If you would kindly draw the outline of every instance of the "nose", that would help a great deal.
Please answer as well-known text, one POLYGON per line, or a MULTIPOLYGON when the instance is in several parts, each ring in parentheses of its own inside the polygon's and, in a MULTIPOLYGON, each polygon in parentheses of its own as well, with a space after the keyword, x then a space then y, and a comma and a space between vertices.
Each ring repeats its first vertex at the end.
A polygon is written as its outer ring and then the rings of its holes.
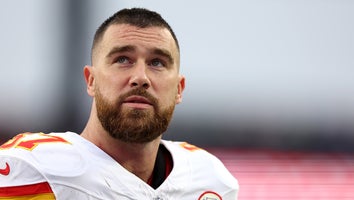
POLYGON ((147 89, 150 87, 151 83, 149 78, 146 72, 147 69, 144 63, 137 63, 134 67, 132 71, 132 74, 130 78, 129 83, 130 87, 142 87, 146 89, 147 89))

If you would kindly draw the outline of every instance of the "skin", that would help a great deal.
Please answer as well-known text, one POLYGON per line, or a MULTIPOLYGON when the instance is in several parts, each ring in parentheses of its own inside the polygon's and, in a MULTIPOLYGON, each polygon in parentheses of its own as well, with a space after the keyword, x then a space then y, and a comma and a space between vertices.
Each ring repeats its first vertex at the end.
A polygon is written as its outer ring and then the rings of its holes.
MULTIPOLYGON (((95 144, 109 155, 129 171, 144 181, 147 182, 151 175, 153 170, 159 144, 160 144, 161 136, 150 142, 142 143, 127 143, 114 138, 109 135, 102 126, 97 116, 95 101, 95 93, 98 88, 102 96, 111 102, 115 102, 119 96, 137 87, 142 87, 158 100, 160 107, 166 108, 172 105, 179 104, 182 100, 182 95, 185 85, 185 78, 179 74, 179 52, 172 36, 167 29, 159 27, 140 28, 125 24, 118 24, 109 26, 102 39, 93 51, 92 66, 84 66, 84 75, 87 86, 87 92, 93 99, 92 108, 88 122, 81 136, 95 144)), ((138 103, 130 102, 122 104, 122 110, 129 110, 134 109, 145 110, 148 112, 154 112, 153 107, 147 103, 141 102, 138 103)), ((141 98, 138 95, 131 98, 141 98)))

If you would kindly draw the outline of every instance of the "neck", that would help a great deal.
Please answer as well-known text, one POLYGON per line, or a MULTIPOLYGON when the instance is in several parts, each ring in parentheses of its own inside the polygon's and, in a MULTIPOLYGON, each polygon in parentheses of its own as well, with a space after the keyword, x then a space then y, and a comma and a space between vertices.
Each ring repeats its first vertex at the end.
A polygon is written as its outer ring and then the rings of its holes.
POLYGON ((82 137, 88 140, 93 143, 100 148, 109 155, 115 160, 122 166, 130 172, 134 174, 141 179, 146 182, 147 182, 151 175, 153 171, 158 149, 162 137, 160 137, 151 142, 147 143, 126 143, 111 137, 105 130, 90 129, 88 125, 81 134, 82 137))

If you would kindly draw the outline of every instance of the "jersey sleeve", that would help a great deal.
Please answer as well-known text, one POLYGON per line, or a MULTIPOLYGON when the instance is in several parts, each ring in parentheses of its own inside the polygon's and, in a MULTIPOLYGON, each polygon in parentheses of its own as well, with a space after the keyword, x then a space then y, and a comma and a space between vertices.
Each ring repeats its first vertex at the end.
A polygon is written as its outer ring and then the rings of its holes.
POLYGON ((40 200, 51 200, 56 198, 49 184, 42 174, 33 166, 28 162, 14 155, 11 155, 11 149, 9 150, 0 150, 0 199, 11 200, 33 199, 40 200))
MULTIPOLYGON (((238 198, 239 184, 236 178, 232 175, 219 158, 205 150, 193 145, 184 142, 175 143, 180 151, 173 151, 175 160, 180 163, 182 162, 186 167, 190 168, 190 185, 187 187, 198 195, 202 194, 198 199, 212 199, 235 200, 238 198)), ((168 143, 164 142, 167 144, 172 144, 168 143)))
POLYGON ((205 157, 209 157, 209 163, 208 168, 203 167, 205 171, 209 174, 213 174, 214 178, 216 178, 219 180, 217 182, 216 179, 214 183, 219 182, 220 186, 221 185, 227 186, 227 189, 223 191, 224 192, 219 194, 221 195, 223 200, 235 200, 238 198, 239 184, 237 179, 232 175, 219 158, 218 158, 214 155, 206 151, 202 152, 199 152, 205 155, 205 157))

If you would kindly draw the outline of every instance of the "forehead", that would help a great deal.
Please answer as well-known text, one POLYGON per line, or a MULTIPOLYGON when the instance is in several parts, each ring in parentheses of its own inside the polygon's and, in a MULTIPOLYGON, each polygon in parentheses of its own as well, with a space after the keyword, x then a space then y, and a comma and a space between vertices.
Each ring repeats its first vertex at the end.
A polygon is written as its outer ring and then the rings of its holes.
POLYGON ((116 24, 109 26, 103 36, 100 46, 102 51, 108 50, 117 46, 132 45, 141 47, 146 48, 156 48, 156 47, 165 49, 171 52, 172 55, 178 56, 178 52, 177 47, 173 38, 170 32, 166 28, 160 27, 153 27, 141 28, 134 26, 126 24, 116 24))

